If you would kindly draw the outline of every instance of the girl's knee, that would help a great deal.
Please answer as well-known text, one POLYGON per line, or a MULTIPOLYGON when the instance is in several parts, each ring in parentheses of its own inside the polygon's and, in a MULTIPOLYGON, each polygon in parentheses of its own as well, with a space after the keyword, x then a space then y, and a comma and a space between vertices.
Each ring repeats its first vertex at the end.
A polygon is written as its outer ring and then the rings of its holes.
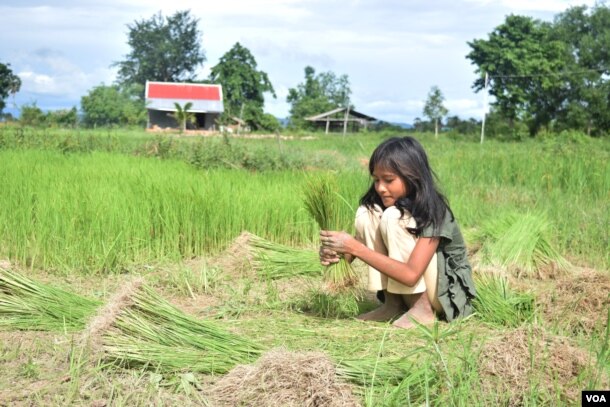
POLYGON ((394 225, 398 225, 401 218, 401 214, 399 210, 395 206, 391 206, 384 210, 380 220, 380 229, 382 233, 386 233, 387 231, 392 229, 394 225))
POLYGON ((400 210, 394 206, 392 206, 385 209, 381 217, 382 222, 396 221, 400 219, 402 216, 400 210))
POLYGON ((397 207, 391 206, 393 207, 386 208, 381 218, 379 228, 383 235, 388 236, 396 234, 402 236, 408 233, 406 229, 415 227, 415 221, 409 212, 405 210, 403 214, 397 207))
POLYGON ((362 234, 366 230, 372 228, 376 228, 378 224, 378 220, 381 215, 381 210, 376 211, 377 207, 373 211, 365 206, 359 206, 356 212, 355 219, 355 228, 358 233, 362 234))

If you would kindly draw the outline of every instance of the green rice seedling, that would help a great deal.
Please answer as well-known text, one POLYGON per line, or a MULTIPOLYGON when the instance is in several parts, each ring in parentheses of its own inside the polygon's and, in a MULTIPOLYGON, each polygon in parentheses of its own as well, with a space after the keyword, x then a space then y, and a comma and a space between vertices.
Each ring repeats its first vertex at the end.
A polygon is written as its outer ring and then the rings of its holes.
POLYGON ((475 276, 477 291, 477 296, 474 300, 473 306, 477 314, 477 318, 485 322, 501 326, 512 327, 516 327, 532 319, 535 311, 533 295, 528 293, 519 293, 511 290, 505 277, 487 273, 483 274, 478 274, 475 276))
POLYGON ((0 268, 0 329, 38 330, 49 331, 67 331, 71 332, 83 329, 87 321, 101 305, 100 301, 94 300, 45 284, 37 282, 13 271, 0 268))
POLYGON ((326 318, 350 318, 354 317, 360 313, 359 302, 362 296, 358 292, 353 289, 337 292, 329 292, 316 288, 312 288, 306 292, 290 306, 303 312, 310 313, 314 315, 326 318))
MULTIPOLYGON (((349 205, 338 192, 338 186, 335 180, 326 175, 311 176, 306 182, 304 190, 304 203, 307 210, 317 223, 322 230, 332 230, 337 231, 344 230, 351 221, 351 210, 348 212, 349 205)), ((325 270, 325 278, 331 289, 336 289, 340 290, 344 288, 354 286, 358 280, 358 276, 347 260, 342 256, 339 262, 327 266, 325 270)))
POLYGON ((176 269, 170 270, 167 275, 166 280, 162 282, 167 286, 174 289, 180 293, 195 298, 197 294, 205 293, 207 294, 211 292, 218 286, 220 278, 221 270, 217 268, 207 265, 205 263, 195 269, 188 267, 182 266, 176 269))
POLYGON ((252 265, 259 275, 265 278, 274 279, 288 278, 298 276, 312 276, 321 275, 321 270, 318 253, 312 250, 299 249, 277 243, 252 234, 248 242, 252 248, 253 256, 252 265))
POLYGON ((520 214, 509 213, 505 215, 497 217, 484 224, 481 230, 474 235, 483 243, 483 253, 486 261, 504 267, 516 269, 518 275, 524 273, 529 276, 536 275, 542 277, 547 270, 565 272, 570 265, 553 246, 550 239, 551 231, 551 225, 544 215, 528 213, 520 214))
POLYGON ((423 377, 431 373, 428 370, 417 365, 407 357, 397 358, 384 358, 377 355, 367 356, 356 359, 342 359, 337 361, 337 373, 341 378, 361 386, 390 385, 414 385, 423 381, 423 377))
POLYGON ((206 373, 225 373, 236 365, 252 362, 262 353, 262 348, 250 340, 228 331, 217 322, 208 320, 199 320, 184 313, 162 298, 150 287, 143 285, 132 293, 128 304, 122 308, 108 329, 101 334, 101 342, 106 358, 113 364, 125 367, 149 368, 156 371, 173 373, 183 371, 206 373))

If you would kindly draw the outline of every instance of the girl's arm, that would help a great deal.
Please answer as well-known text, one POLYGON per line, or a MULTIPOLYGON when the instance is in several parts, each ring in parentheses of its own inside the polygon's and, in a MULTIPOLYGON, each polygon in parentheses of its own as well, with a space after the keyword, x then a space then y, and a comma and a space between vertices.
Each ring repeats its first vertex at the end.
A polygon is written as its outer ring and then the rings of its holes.
POLYGON ((395 260, 385 255, 372 250, 345 232, 325 231, 320 231, 322 246, 320 253, 323 265, 325 260, 330 264, 338 261, 338 254, 356 257, 387 276, 399 282, 408 286, 414 286, 424 273, 437 249, 439 242, 439 238, 419 238, 409 258, 406 262, 395 260), (335 253, 334 258, 331 253, 335 253), (324 252, 327 256, 323 257, 324 252))

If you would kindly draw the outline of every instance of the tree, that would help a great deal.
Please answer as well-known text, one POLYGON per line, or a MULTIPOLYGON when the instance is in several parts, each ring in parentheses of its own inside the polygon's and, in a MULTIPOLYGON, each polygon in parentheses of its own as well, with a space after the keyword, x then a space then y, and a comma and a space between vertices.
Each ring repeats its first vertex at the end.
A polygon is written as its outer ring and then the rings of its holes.
POLYGON ((503 24, 495 28, 486 40, 478 39, 468 43, 472 50, 466 57, 477 67, 476 72, 481 75, 474 83, 473 87, 477 92, 486 89, 494 98, 492 105, 498 108, 499 113, 507 119, 511 128, 515 120, 524 119, 527 113, 533 118, 531 131, 547 123, 554 114, 553 109, 556 105, 555 101, 562 85, 557 79, 557 73, 564 70, 565 62, 563 57, 564 45, 559 41, 554 40, 549 36, 551 25, 525 16, 509 15, 503 24), (489 84, 485 86, 485 74, 489 74, 489 84))
POLYGON ((558 15, 555 19, 550 37, 565 44, 564 57, 569 74, 560 78, 563 84, 558 104, 556 125, 557 131, 567 128, 584 130, 587 134, 595 135, 602 134, 610 128, 610 99, 608 95, 610 91, 610 55, 608 51, 610 47, 610 8, 601 4, 589 9, 585 6, 573 7, 558 15))
POLYGON ((290 88, 287 98, 287 102, 291 104, 290 114, 291 116, 291 125, 297 127, 307 127, 308 125, 304 118, 344 106, 349 103, 349 98, 351 91, 347 75, 343 75, 338 77, 332 72, 322 72, 316 76, 314 68, 307 66, 305 69, 305 82, 300 84, 295 88, 290 88))
POLYGON ((229 118, 234 116, 239 117, 254 129, 274 130, 266 127, 269 121, 264 117, 264 93, 269 92, 275 99, 276 95, 267 73, 257 70, 257 63, 250 51, 238 42, 226 53, 222 56, 218 64, 211 69, 209 80, 213 83, 222 84, 225 111, 221 120, 225 121, 229 118))
POLYGON ((143 86, 146 81, 188 82, 194 79, 195 71, 205 60, 205 55, 200 43, 201 33, 198 28, 198 20, 192 17, 189 11, 178 11, 171 16, 164 18, 160 12, 147 20, 135 21, 132 25, 128 25, 128 44, 131 48, 131 52, 125 56, 126 60, 114 63, 118 68, 118 83, 122 85, 130 85, 137 84, 143 86))
POLYGON ((178 123, 180 127, 180 132, 183 133, 186 129, 188 123, 192 123, 195 117, 194 113, 189 111, 193 106, 192 102, 186 102, 183 107, 178 103, 174 103, 176 110, 177 111, 169 115, 174 118, 178 123))
POLYGON ((21 81, 19 77, 13 73, 10 68, 10 64, 6 64, 0 63, 0 115, 6 105, 4 101, 9 95, 13 95, 19 91, 21 86, 21 81))
POLYGON ((140 92, 140 86, 135 86, 133 90, 129 88, 122 88, 117 85, 106 86, 102 84, 89 91, 89 93, 81 98, 81 108, 84 114, 83 119, 84 124, 92 127, 101 126, 124 125, 143 125, 146 121, 146 111, 143 102, 134 94, 140 92))
POLYGON ((424 116, 428 117, 433 123, 434 121, 435 137, 438 138, 439 123, 446 114, 447 116, 448 110, 443 106, 444 98, 441 91, 437 86, 433 86, 430 91, 427 99, 424 106, 423 112, 424 116))
POLYGON ((71 128, 77 126, 78 122, 78 113, 76 107, 72 107, 71 109, 60 109, 52 111, 47 112, 45 116, 44 121, 47 126, 65 128, 71 128))
POLYGON ((36 102, 29 104, 24 104, 20 109, 20 123, 27 126, 42 126, 45 122, 45 115, 43 111, 37 106, 36 102))
POLYGON ((454 115, 446 118, 446 127, 452 131, 456 133, 465 135, 470 134, 475 134, 480 132, 481 122, 473 118, 466 120, 462 120, 459 116, 454 115))

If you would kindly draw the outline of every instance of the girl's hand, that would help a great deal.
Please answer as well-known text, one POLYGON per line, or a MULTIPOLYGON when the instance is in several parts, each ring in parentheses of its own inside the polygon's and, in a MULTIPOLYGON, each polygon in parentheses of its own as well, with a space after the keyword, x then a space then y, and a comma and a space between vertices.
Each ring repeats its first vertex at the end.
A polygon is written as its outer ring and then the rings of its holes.
POLYGON ((340 258, 338 254, 334 251, 326 248, 322 245, 319 250, 319 254, 320 260, 321 265, 326 266, 339 262, 340 258))
POLYGON ((345 232, 329 231, 322 230, 320 233, 320 237, 322 245, 321 250, 321 254, 323 249, 328 251, 329 254, 334 253, 335 255, 344 254, 352 255, 356 246, 361 243, 359 242, 349 234, 345 232))

